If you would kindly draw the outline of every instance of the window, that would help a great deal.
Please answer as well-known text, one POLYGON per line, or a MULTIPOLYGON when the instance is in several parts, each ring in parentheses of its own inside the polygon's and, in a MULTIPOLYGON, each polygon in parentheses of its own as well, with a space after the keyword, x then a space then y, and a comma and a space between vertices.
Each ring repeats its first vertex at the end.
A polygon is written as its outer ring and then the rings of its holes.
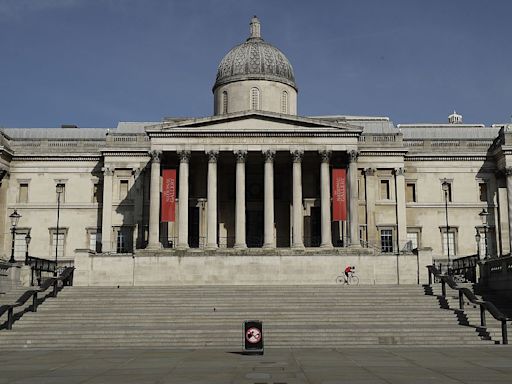
POLYGON ((64 250, 65 252, 65 246, 66 230, 62 229, 59 229, 59 233, 57 237, 57 233, 56 229, 52 229, 51 231, 50 244, 50 256, 55 257, 55 253, 57 248, 57 258, 61 258, 65 256, 64 250))
POLYGON ((63 183, 57 183, 56 186, 56 201, 59 201, 59 194, 60 196, 60 203, 66 202, 65 201, 65 184, 63 183))
POLYGON ((128 253, 132 252, 133 228, 126 226, 114 228, 116 241, 116 253, 128 253))
POLYGON ((15 234, 14 252, 15 260, 19 261, 25 259, 27 247, 26 246, 26 239, 25 239, 28 232, 20 232, 17 230, 15 234))
POLYGON ((487 189, 487 183, 483 182, 481 182, 478 184, 479 190, 479 201, 483 202, 487 202, 488 198, 487 189))
POLYGON ((406 186, 406 202, 408 203, 412 202, 416 202, 416 184, 414 183, 407 183, 406 186))
POLYGON ((443 255, 447 257, 449 256, 451 257, 456 255, 457 254, 456 249, 456 234, 455 229, 450 228, 450 229, 447 233, 446 228, 442 228, 442 239, 443 255))
POLYGON ((127 180, 120 180, 119 197, 121 200, 126 198, 128 194, 128 189, 129 181, 127 180))
POLYGON ((91 229, 93 230, 88 230, 88 249, 95 252, 101 252, 101 229, 91 229))
POLYGON ((418 248, 419 240, 419 233, 417 232, 407 232, 407 243, 405 248, 409 251, 411 251, 418 248))
POLYGON ((259 110, 260 108, 260 93, 259 89, 254 87, 254 88, 251 89, 251 95, 250 93, 251 101, 251 109, 255 110, 259 110))
POLYGON ((388 180, 381 180, 380 183, 380 196, 381 200, 389 200, 390 198, 390 181, 388 180))
POLYGON ((101 191, 100 187, 99 182, 95 182, 93 183, 92 196, 92 201, 93 203, 97 203, 102 201, 101 191))
POLYGON ((227 114, 228 112, 228 95, 227 91, 223 91, 222 94, 222 108, 223 114, 227 114))
POLYGON ((281 112, 285 114, 288 114, 288 93, 285 91, 283 91, 281 97, 281 112))
POLYGON ((21 203, 27 203, 28 201, 28 183, 20 183, 19 185, 18 198, 18 202, 21 203))
POLYGON ((393 230, 391 229, 383 229, 380 231, 381 243, 381 251, 384 253, 388 253, 393 252, 393 230))
POLYGON ((443 200, 446 199, 447 199, 448 202, 452 202, 452 182, 448 181, 443 181, 442 184, 443 200))

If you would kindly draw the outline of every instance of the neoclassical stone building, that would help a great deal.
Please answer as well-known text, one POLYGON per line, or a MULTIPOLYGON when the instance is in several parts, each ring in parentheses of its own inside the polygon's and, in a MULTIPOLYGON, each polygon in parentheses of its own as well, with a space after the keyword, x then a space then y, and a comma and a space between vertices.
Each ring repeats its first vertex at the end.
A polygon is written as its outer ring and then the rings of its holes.
POLYGON ((282 52, 262 39, 259 20, 252 18, 249 38, 229 51, 219 65, 213 90, 214 116, 202 118, 166 118, 160 122, 120 122, 116 128, 5 128, 1 130, 1 164, 0 211, 4 218, 0 235, 5 260, 11 253, 10 215, 15 209, 22 215, 15 233, 15 260, 23 261, 26 252, 25 235, 31 232, 30 255, 51 259, 77 266, 77 284, 180 284, 331 283, 347 263, 358 267, 362 283, 416 283, 424 278, 424 266, 434 258, 449 259, 478 253, 495 257, 510 254, 512 199, 512 125, 462 124, 462 115, 452 114, 447 124, 395 124, 387 117, 351 116, 297 116, 298 89, 291 64, 282 52), (333 169, 347 172, 344 185, 346 218, 335 222, 332 215, 333 169), (165 197, 173 204, 171 221, 163 220, 162 201, 165 197), (57 186, 62 192, 60 196, 59 225, 57 233, 57 186), (176 173, 176 179, 162 178, 167 169, 176 173), (485 226, 479 214, 484 208, 488 214, 485 226), (482 235, 477 245, 475 233, 482 235), (162 184, 172 182, 170 190, 162 184))

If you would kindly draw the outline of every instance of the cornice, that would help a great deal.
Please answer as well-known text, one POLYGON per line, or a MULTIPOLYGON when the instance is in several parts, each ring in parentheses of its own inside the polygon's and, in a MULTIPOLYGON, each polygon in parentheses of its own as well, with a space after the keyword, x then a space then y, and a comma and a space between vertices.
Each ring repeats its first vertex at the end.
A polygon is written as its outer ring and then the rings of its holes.
POLYGON ((287 132, 269 131, 265 132, 261 131, 255 132, 246 132, 240 131, 236 132, 230 131, 222 131, 218 132, 212 131, 191 131, 186 132, 182 131, 175 132, 171 131, 149 131, 147 132, 150 137, 162 138, 163 137, 185 138, 204 137, 220 138, 245 137, 255 137, 253 138, 262 137, 352 137, 357 138, 360 134, 359 132, 349 131, 334 131, 330 132, 322 131, 311 131, 301 132, 293 131, 287 132))
POLYGON ((494 160, 493 156, 480 155, 462 154, 423 154, 425 155, 419 154, 409 154, 405 156, 405 161, 479 161, 494 160))
POLYGON ((408 152, 409 150, 405 148, 403 149, 399 148, 387 149, 364 149, 360 148, 360 156, 405 156, 408 152))
POLYGON ((149 158, 151 157, 147 148, 133 149, 116 149, 106 148, 101 150, 103 156, 124 157, 140 157, 149 158))
POLYGON ((103 157, 100 155, 87 155, 79 154, 75 155, 68 154, 64 155, 14 155, 12 159, 14 161, 100 161, 103 157))

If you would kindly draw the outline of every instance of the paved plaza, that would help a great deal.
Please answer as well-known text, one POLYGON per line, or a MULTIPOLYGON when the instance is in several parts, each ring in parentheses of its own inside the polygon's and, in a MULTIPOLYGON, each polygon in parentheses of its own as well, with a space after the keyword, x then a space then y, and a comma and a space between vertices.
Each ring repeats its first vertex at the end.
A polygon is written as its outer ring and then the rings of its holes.
POLYGON ((488 347, 437 348, 417 347, 391 347, 324 349, 266 349, 264 356, 246 356, 237 351, 203 350, 139 350, 85 351, 34 351, 0 352, 0 384, 14 383, 23 384, 70 384, 81 383, 94 384, 107 383, 111 384, 182 383, 226 383, 277 384, 309 383, 322 384, 351 383, 361 384, 366 383, 434 383, 438 384, 453 383, 512 383, 512 348, 507 346, 488 347))

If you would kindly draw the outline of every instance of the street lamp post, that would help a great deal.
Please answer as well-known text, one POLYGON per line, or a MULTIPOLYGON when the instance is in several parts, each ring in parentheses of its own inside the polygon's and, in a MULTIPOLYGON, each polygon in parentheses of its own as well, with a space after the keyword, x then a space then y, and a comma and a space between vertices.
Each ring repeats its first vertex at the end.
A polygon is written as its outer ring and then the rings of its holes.
POLYGON ((488 231, 488 217, 489 213, 488 213, 487 209, 483 208, 482 212, 478 213, 481 218, 483 224, 484 230, 485 251, 485 255, 484 260, 488 260, 488 235, 487 237, 488 231))
POLYGON ((59 233, 60 206, 60 203, 61 195, 64 191, 64 186, 61 184, 57 184, 56 188, 57 198, 57 219, 56 230, 55 251, 55 268, 53 274, 54 277, 58 276, 57 275, 58 249, 59 233))
POLYGON ((481 236, 479 231, 477 227, 475 238, 477 246, 477 253, 479 260, 481 257, 480 250, 480 246, 481 236))
POLYGON ((450 258, 449 237, 449 232, 448 211, 448 194, 450 186, 450 184, 445 178, 442 183, 442 190, 444 191, 445 207, 446 230, 446 247, 447 251, 448 267, 448 275, 450 271, 450 258))
POLYGON ((31 239, 30 230, 25 237, 26 245, 25 260, 25 264, 28 265, 29 249, 29 245, 31 241, 31 239))
POLYGON ((14 255, 15 243, 15 239, 16 227, 18 223, 21 216, 15 209, 13 213, 8 217, 10 217, 11 225, 12 241, 11 252, 11 256, 9 262, 14 264, 15 260, 14 255))

